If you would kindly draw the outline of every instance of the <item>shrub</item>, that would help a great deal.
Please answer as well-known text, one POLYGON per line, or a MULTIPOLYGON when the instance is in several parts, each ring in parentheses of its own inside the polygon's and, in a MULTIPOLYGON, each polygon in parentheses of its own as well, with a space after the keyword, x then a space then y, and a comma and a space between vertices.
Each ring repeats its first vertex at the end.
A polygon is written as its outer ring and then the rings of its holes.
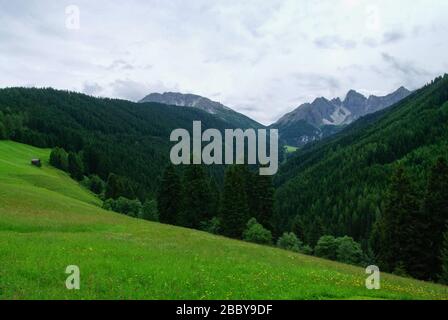
POLYGON ((334 236, 327 235, 326 236, 322 236, 318 241, 314 250, 316 256, 323 258, 332 260, 336 260, 337 256, 338 243, 334 236))
POLYGON ((313 254, 313 250, 309 245, 305 245, 300 248, 300 252, 307 255, 311 255, 313 254))
POLYGON ((255 218, 253 218, 248 221, 246 230, 243 233, 243 239, 246 241, 252 242, 260 244, 272 244, 272 235, 270 231, 266 229, 260 224, 259 224, 255 218))
POLYGON ((142 209, 142 205, 140 201, 138 200, 132 200, 122 197, 120 197, 116 200, 112 199, 108 199, 103 203, 103 207, 104 209, 120 213, 125 214, 132 217, 137 217, 142 214, 141 213, 142 209))
POLYGON ((138 217, 145 220, 157 222, 159 221, 159 214, 157 208, 157 204, 155 200, 147 200, 144 204, 140 213, 138 217))
POLYGON ((346 236, 336 240, 338 244, 337 253, 337 258, 336 256, 337 261, 344 263, 356 265, 360 264, 363 260, 364 255, 359 243, 355 242, 353 238, 346 236))
POLYGON ((201 222, 201 230, 213 234, 220 234, 221 221, 220 220, 218 217, 214 217, 210 220, 201 222))
POLYGON ((278 247, 283 249, 292 251, 299 252, 303 244, 297 237, 294 233, 290 232, 288 233, 286 232, 278 239, 277 244, 278 247))

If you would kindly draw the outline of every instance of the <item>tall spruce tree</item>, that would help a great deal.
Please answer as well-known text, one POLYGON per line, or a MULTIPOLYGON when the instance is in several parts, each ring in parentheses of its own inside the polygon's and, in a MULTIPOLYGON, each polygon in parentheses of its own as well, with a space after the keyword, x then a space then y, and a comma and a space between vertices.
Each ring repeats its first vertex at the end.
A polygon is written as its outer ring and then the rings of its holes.
POLYGON ((157 203, 159 215, 160 222, 170 224, 178 224, 183 200, 182 199, 182 189, 180 179, 173 165, 171 163, 165 170, 161 181, 157 196, 157 203))
POLYGON ((249 218, 249 213, 246 184, 244 179, 246 176, 246 171, 243 165, 233 165, 228 168, 225 174, 223 195, 221 213, 221 231, 226 236, 236 238, 241 238, 249 218))
POLYGON ((398 268, 405 268, 406 273, 419 278, 423 277, 426 268, 425 263, 425 227, 423 217, 419 209, 419 205, 415 191, 410 181, 403 168, 399 167, 392 177, 390 187, 387 194, 385 208, 382 216, 377 225, 379 232, 379 249, 378 258, 383 269, 387 271, 394 271, 398 268))
POLYGON ((448 220, 448 166, 444 158, 439 158, 435 164, 431 169, 424 199, 423 209, 428 225, 427 240, 428 260, 429 271, 432 279, 435 279, 441 271, 441 251, 445 227, 448 220))
POLYGON ((209 183, 209 178, 201 165, 191 165, 186 168, 184 175, 183 202, 183 210, 179 222, 182 226, 199 229, 202 222, 208 221, 212 218, 214 213, 212 211, 214 206, 211 200, 213 200, 209 183))
POLYGON ((255 185, 257 205, 257 210, 255 213, 255 217, 259 223, 269 230, 273 230, 273 207, 274 189, 271 176, 264 176, 256 175, 255 180, 255 185))

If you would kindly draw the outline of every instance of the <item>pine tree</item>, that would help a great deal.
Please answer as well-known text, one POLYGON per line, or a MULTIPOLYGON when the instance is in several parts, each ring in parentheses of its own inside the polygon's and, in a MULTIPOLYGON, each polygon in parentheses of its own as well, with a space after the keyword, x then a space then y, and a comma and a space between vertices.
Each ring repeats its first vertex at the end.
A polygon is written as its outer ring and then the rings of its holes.
POLYGON ((256 199, 256 211, 257 212, 253 213, 259 223, 269 230, 273 230, 273 206, 274 188, 272 182, 272 178, 269 176, 264 176, 256 175, 254 181, 255 181, 256 199))
POLYGON ((441 271, 441 251, 443 240, 443 236, 448 218, 448 166, 445 160, 441 158, 439 158, 431 170, 428 181, 427 188, 424 199, 423 209, 428 225, 428 231, 427 233, 428 241, 426 250, 428 250, 428 260, 429 272, 433 280, 441 271))
POLYGON ((83 177, 84 170, 83 163, 79 155, 73 152, 70 152, 68 156, 68 170, 72 178, 76 180, 81 181, 83 177))
POLYGON ((425 266, 425 227, 423 217, 419 210, 419 205, 415 191, 410 181, 403 168, 399 167, 394 174, 391 180, 391 184, 387 194, 384 212, 377 226, 379 234, 379 250, 378 257, 383 269, 392 272, 399 267, 405 269, 406 273, 416 277, 423 277, 425 266))
POLYGON ((183 199, 184 200, 183 207, 183 211, 179 222, 182 226, 199 229, 202 222, 208 221, 212 218, 214 213, 212 211, 213 208, 211 190, 209 184, 209 179, 201 165, 191 165, 186 168, 184 178, 184 186, 183 190, 184 194, 183 199))
POLYGON ((50 161, 49 159, 50 165, 51 165, 61 170, 66 171, 68 170, 68 154, 63 148, 55 147, 50 154, 50 161))
POLYGON ((236 238, 241 238, 244 230, 249 219, 249 211, 246 190, 246 184, 244 178, 247 175, 243 165, 233 165, 226 170, 225 177, 221 213, 221 231, 226 236, 236 238))
POLYGON ((182 196, 182 190, 181 186, 180 179, 173 165, 171 163, 165 170, 161 181, 157 196, 157 203, 159 215, 160 222, 170 224, 178 224, 179 220, 179 216, 181 212, 182 196))

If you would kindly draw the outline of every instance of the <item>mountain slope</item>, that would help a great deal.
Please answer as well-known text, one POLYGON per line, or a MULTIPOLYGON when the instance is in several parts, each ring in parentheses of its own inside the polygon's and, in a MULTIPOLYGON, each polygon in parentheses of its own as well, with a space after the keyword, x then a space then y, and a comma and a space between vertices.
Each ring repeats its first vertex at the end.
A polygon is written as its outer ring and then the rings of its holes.
POLYGON ((154 93, 150 94, 141 100, 140 103, 150 102, 176 106, 196 108, 211 114, 215 115, 226 122, 230 123, 237 128, 260 128, 264 126, 246 116, 231 109, 218 102, 213 101, 207 98, 191 94, 184 94, 172 92, 167 92, 162 94, 158 93, 154 93))
POLYGON ((96 98, 77 93, 48 89, 9 88, 0 90, 0 140, 4 120, 9 128, 8 138, 17 141, 41 147, 62 147, 69 151, 84 152, 86 174, 97 174, 106 181, 110 172, 128 178, 131 182, 136 195, 143 199, 149 195, 154 194, 157 187, 158 179, 163 169, 169 162, 169 154, 171 146, 170 137, 171 131, 180 127, 191 131, 193 121, 197 120, 202 122, 203 128, 215 128, 222 130, 235 127, 234 123, 229 123, 216 116, 195 108, 181 108, 153 103, 140 104, 122 100, 96 98))
POLYGON ((279 128, 280 138, 287 144, 297 146, 303 146, 309 142, 318 140, 331 134, 338 130, 337 126, 343 126, 351 123, 364 116, 389 107, 407 97, 412 92, 402 87, 391 94, 381 97, 371 95, 367 98, 354 90, 350 90, 347 94, 344 100, 338 98, 330 100, 322 97, 316 99, 311 103, 303 104, 293 111, 285 115, 270 127, 279 128))
POLYGON ((0 141, 0 299, 326 299, 366 299, 370 298, 397 299, 448 299, 448 287, 398 277, 385 274, 381 275, 381 290, 367 290, 364 286, 366 275, 363 269, 267 247, 227 239, 196 231, 148 222, 105 211, 99 208, 97 199, 79 186, 65 174, 48 166, 49 151, 7 141, 0 141), (81 290, 67 290, 65 286, 66 275, 65 270, 68 265, 79 265, 81 277, 81 290), (43 168, 37 168, 29 164, 30 158, 40 157, 43 161, 43 168))
POLYGON ((417 91, 392 107, 367 116, 353 123, 341 132, 326 140, 304 148, 280 169, 276 181, 278 188, 276 196, 278 228, 287 228, 298 224, 305 232, 306 241, 313 242, 321 234, 347 234, 363 242, 365 249, 371 235, 372 225, 381 214, 390 176, 398 164, 403 165, 409 173, 422 199, 429 169, 440 155, 448 159, 448 75, 417 91))

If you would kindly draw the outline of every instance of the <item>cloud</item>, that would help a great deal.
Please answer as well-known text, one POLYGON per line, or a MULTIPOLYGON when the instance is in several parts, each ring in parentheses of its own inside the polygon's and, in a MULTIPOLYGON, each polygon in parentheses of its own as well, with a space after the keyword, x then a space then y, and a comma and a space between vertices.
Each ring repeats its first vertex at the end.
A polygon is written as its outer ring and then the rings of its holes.
POLYGON ((210 97, 267 124, 300 104, 321 96, 342 96, 350 89, 365 89, 371 92, 387 93, 402 85, 417 87, 427 82, 428 78, 446 72, 448 44, 443 36, 448 33, 448 2, 444 0, 414 0, 410 6, 407 0, 376 1, 373 11, 371 1, 353 0, 330 0, 314 1, 280 0, 261 1, 257 0, 196 0, 192 1, 128 0, 125 5, 116 1, 23 0, 8 1, 0 0, 0 86, 21 86, 31 83, 41 87, 51 86, 57 88, 81 91, 90 94, 134 100, 138 100, 151 92, 178 91, 210 97), (75 31, 65 28, 65 6, 75 4, 80 8, 80 29, 75 31), (378 28, 370 28, 366 21, 372 20, 372 14, 378 15, 378 28))
POLYGON ((392 68, 399 73, 401 73, 408 76, 425 76, 431 74, 428 72, 420 68, 416 67, 414 63, 401 61, 394 57, 386 53, 382 53, 382 59, 392 68))
POLYGON ((82 92, 88 95, 98 95, 103 91, 103 87, 98 84, 99 83, 85 82, 82 89, 82 92))
POLYGON ((346 39, 342 39, 342 38, 336 35, 332 36, 326 36, 318 38, 314 41, 315 45, 320 48, 325 49, 332 49, 339 48, 348 49, 352 49, 356 48, 357 44, 355 41, 346 39))

